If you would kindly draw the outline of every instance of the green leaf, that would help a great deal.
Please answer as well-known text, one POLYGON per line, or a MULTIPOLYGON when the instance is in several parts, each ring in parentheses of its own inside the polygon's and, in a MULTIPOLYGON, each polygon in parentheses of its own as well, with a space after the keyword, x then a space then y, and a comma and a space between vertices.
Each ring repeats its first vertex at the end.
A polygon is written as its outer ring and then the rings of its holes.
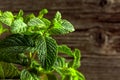
POLYGON ((34 43, 29 36, 21 35, 15 34, 17 35, 12 35, 6 38, 1 41, 0 42, 0 61, 5 61, 6 62, 19 64, 23 65, 23 64, 27 65, 28 63, 28 59, 24 56, 21 54, 27 51, 26 50, 30 47, 34 47, 34 43))
POLYGON ((63 73, 65 77, 63 77, 63 80, 79 80, 79 78, 75 69, 73 68, 65 68, 67 69, 63 69, 62 72, 63 73))
POLYGON ((60 23, 61 22, 53 22, 55 23, 53 27, 52 27, 49 32, 52 36, 53 35, 66 34, 74 31, 74 28, 72 24, 66 20, 64 20, 60 23))
POLYGON ((29 26, 28 29, 27 33, 30 34, 36 33, 39 34, 45 34, 46 35, 50 33, 47 33, 47 29, 50 27, 51 23, 48 19, 44 18, 40 18, 42 19, 40 20, 44 22, 44 26, 41 28, 37 26, 29 26))
POLYGON ((3 13, 0 9, 0 15, 1 17, 3 13))
POLYGON ((39 13, 38 18, 41 18, 39 19, 43 18, 44 14, 47 14, 48 12, 48 10, 46 9, 42 9, 39 13))
POLYGON ((56 21, 61 21, 61 19, 62 17, 60 12, 58 10, 55 15, 55 18, 54 19, 58 20, 56 21))
POLYGON ((4 29, 1 23, 0 24, 0 35, 5 32, 9 30, 5 28, 4 29))
POLYGON ((31 73, 25 69, 23 70, 22 71, 20 76, 20 80, 40 80, 36 74, 32 73, 31 73))
POLYGON ((85 78, 83 74, 73 68, 66 68, 61 70, 60 70, 63 75, 62 78, 62 80, 85 80, 85 78))
POLYGON ((25 16, 24 17, 24 22, 27 23, 31 20, 29 19, 35 18, 35 16, 32 12, 31 14, 29 14, 25 16))
POLYGON ((61 68, 66 67, 65 58, 59 57, 58 56, 54 64, 54 68, 61 67, 61 68))
POLYGON ((53 24, 49 31, 49 32, 51 35, 55 35, 66 34, 74 31, 75 30, 73 26, 69 21, 62 19, 61 18, 61 14, 58 12, 57 12, 54 19, 53 18, 52 24, 53 24))
POLYGON ((32 18, 34 19, 30 19, 29 23, 28 21, 28 26, 35 26, 39 28, 46 28, 46 27, 45 23, 40 19, 38 18, 32 18))
POLYGON ((66 20, 62 20, 62 25, 64 28, 66 32, 66 33, 73 32, 75 30, 73 26, 70 22, 66 20))
POLYGON ((4 79, 5 77, 3 68, 1 64, 0 65, 0 78, 4 79))
POLYGON ((81 64, 80 61, 81 56, 80 51, 79 49, 75 49, 75 50, 73 54, 73 58, 75 58, 73 60, 69 62, 68 66, 76 69, 80 67, 81 64))
POLYGON ((39 50, 39 54, 38 52, 40 62, 43 68, 47 70, 51 69, 54 64, 55 61, 57 57, 57 45, 55 40, 50 37, 47 37, 39 36, 39 39, 37 43, 38 47, 37 47, 39 50))
POLYGON ((18 17, 22 17, 24 13, 23 10, 20 10, 17 16, 18 17))
POLYGON ((79 49, 75 49, 74 54, 73 66, 72 67, 76 69, 80 67, 80 57, 81 59, 80 50, 79 49))
POLYGON ((26 32, 27 26, 23 21, 24 20, 18 19, 16 19, 11 26, 11 31, 13 34, 22 33, 26 32))
POLYGON ((11 63, 0 62, 0 78, 4 79, 5 78, 13 78, 17 77, 15 78, 19 77, 19 73, 20 73, 18 69, 16 68, 18 67, 16 67, 11 63))
POLYGON ((24 20, 23 15, 24 14, 23 10, 20 10, 18 14, 14 16, 16 20, 17 19, 21 19, 23 21, 24 20))
POLYGON ((5 24, 9 26, 11 26, 12 23, 14 19, 14 17, 12 13, 8 11, 7 11, 3 13, 1 17, 0 15, 0 21, 5 24))
POLYGON ((40 19, 44 22, 47 28, 50 27, 51 23, 50 20, 49 20, 45 18, 40 19))
POLYGON ((77 77, 78 75, 79 80, 86 80, 84 75, 78 71, 76 71, 77 77))
POLYGON ((59 45, 58 48, 58 52, 61 53, 68 54, 66 55, 73 56, 74 55, 71 49, 66 45, 59 45))

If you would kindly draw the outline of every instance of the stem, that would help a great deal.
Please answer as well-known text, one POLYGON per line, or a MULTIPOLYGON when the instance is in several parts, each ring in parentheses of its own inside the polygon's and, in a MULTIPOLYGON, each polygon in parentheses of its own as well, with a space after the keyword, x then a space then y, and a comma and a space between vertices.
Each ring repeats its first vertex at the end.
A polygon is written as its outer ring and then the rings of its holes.
POLYGON ((37 53, 33 53, 32 58, 33 59, 35 59, 37 53))

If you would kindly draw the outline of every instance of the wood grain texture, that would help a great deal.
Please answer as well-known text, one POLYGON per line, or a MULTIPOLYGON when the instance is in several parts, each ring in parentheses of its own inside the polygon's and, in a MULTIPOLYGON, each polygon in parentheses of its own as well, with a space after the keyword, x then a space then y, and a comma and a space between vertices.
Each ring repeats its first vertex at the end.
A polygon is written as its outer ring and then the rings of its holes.
POLYGON ((54 36, 58 41, 59 44, 68 44, 72 49, 77 48, 79 48, 81 50, 82 56, 82 65, 80 69, 79 70, 86 76, 86 80, 120 80, 120 75, 119 77, 120 71, 120 0, 51 0, 53 1, 47 0, 0 0, 0 9, 5 11, 7 10, 14 11, 15 13, 22 9, 26 12, 24 13, 29 13, 34 12, 36 15, 42 8, 46 8, 50 11, 49 12, 46 17, 52 18, 52 16, 57 12, 55 11, 60 11, 65 19, 68 19, 75 27, 76 31, 67 35, 59 36, 54 36))

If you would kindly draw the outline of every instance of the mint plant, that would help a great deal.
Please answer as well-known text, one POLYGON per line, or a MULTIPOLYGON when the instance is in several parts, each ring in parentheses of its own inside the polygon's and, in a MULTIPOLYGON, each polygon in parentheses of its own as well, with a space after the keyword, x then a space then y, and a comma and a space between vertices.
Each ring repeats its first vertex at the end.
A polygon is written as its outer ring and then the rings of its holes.
POLYGON ((13 14, 13 13, 9 11, 5 11, 5 12, 0 11, 0 36, 1 34, 9 32, 10 34, 0 41, 0 77, 4 79, 7 78, 14 78, 16 77, 21 79, 19 80, 85 80, 85 79, 82 73, 81 73, 77 70, 80 66, 80 59, 81 57, 79 49, 71 50, 68 46, 63 44, 61 45, 57 44, 56 40, 51 36, 56 35, 62 35, 67 34, 74 31, 75 30, 72 24, 68 21, 64 19, 62 19, 61 13, 57 12, 51 21, 43 16, 48 13, 48 9, 42 9, 37 16, 32 13, 33 14, 30 14, 24 15, 24 13, 21 9, 18 14, 13 14), (59 53, 65 54, 68 56, 73 58, 73 60, 69 61, 64 57, 59 55, 59 53), (20 65, 21 69, 15 66, 15 64, 20 65), (8 27, 3 27, 6 26, 8 27))

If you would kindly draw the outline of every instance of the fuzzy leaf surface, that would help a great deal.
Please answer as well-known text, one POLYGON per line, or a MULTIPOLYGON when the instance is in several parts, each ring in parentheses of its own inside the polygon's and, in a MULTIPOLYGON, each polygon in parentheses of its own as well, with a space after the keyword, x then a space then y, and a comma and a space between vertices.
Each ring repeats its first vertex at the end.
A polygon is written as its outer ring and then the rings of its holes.
POLYGON ((17 35, 12 35, 0 41, 0 61, 5 61, 6 62, 13 63, 22 64, 24 60, 25 59, 27 59, 25 57, 21 55, 21 54, 25 52, 27 48, 35 46, 34 45, 34 44, 31 39, 27 36, 23 35, 21 35, 15 34, 17 35))
POLYGON ((12 64, 10 63, 0 62, 0 78, 4 79, 5 78, 10 78, 19 77, 19 73, 20 73, 18 69, 12 64))
POLYGON ((45 24, 41 19, 37 18, 32 18, 34 19, 30 19, 29 23, 28 21, 28 26, 35 26, 39 28, 45 28, 46 27, 45 24))
POLYGON ((62 68, 66 66, 65 58, 59 57, 58 56, 54 64, 54 68, 56 68, 59 67, 57 68, 61 67, 62 68))
POLYGON ((39 54, 38 52, 40 63, 41 63, 43 68, 47 70, 51 69, 51 68, 54 64, 55 61, 57 57, 57 46, 56 42, 53 38, 49 37, 45 37, 41 36, 39 38, 38 44, 37 42, 38 46, 37 48, 39 49, 39 54))
POLYGON ((53 22, 53 25, 49 31, 49 32, 51 35, 55 35, 66 34, 74 31, 75 30, 73 26, 69 21, 62 19, 61 18, 61 13, 59 12, 57 12, 55 16, 55 17, 52 22, 53 22))
POLYGON ((14 19, 14 17, 12 13, 8 11, 4 12, 0 17, 0 21, 5 24, 9 26, 11 26, 12 22, 14 19))
POLYGON ((31 73, 25 69, 23 70, 22 70, 20 78, 20 80, 40 80, 37 76, 36 74, 32 73, 31 73))
POLYGON ((27 26, 23 21, 22 19, 16 19, 13 23, 11 27, 11 32, 14 34, 22 33, 26 32, 27 26))
POLYGON ((75 68, 75 69, 79 68, 81 64, 80 65, 80 60, 81 56, 80 51, 77 49, 75 49, 74 54, 73 66, 71 66, 75 68))
POLYGON ((58 47, 58 51, 59 53, 63 53, 69 55, 69 56, 73 56, 73 53, 71 49, 66 45, 59 45, 58 47))

